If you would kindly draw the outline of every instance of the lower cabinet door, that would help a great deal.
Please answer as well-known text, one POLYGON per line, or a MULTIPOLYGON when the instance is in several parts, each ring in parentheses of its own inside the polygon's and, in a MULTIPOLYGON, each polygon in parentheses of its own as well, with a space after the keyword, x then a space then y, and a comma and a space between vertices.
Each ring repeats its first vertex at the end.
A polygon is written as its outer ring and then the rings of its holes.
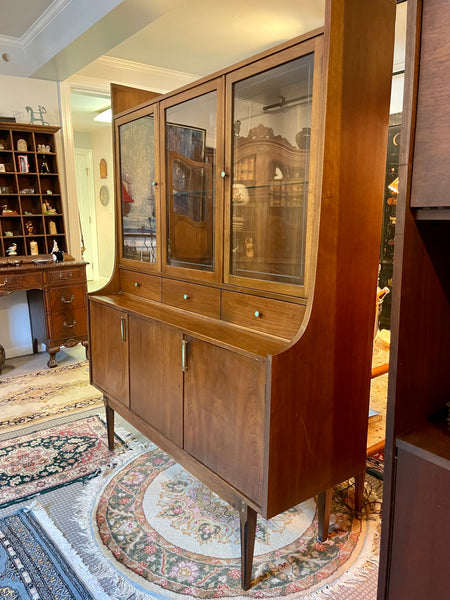
POLYGON ((258 504, 262 505, 262 492, 265 404, 265 364, 205 342, 187 337, 188 344, 185 377, 184 423, 184 449, 222 478, 258 504))
POLYGON ((181 448, 183 444, 183 391, 182 346, 183 336, 180 330, 150 319, 130 316, 129 326, 130 336, 130 409, 172 442, 181 448))
POLYGON ((108 396, 112 397, 127 407, 129 406, 128 344, 128 316, 126 312, 105 306, 97 302, 90 301, 90 350, 92 381, 97 386, 108 396))

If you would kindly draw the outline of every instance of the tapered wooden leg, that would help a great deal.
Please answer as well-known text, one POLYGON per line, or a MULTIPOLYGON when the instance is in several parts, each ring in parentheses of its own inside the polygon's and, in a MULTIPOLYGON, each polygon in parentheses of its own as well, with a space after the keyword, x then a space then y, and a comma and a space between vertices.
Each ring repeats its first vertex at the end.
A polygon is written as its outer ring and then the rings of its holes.
POLYGON ((363 503, 364 490, 365 476, 365 470, 355 476, 355 511, 359 513, 362 511, 363 503))
POLYGON ((106 418, 107 429, 108 443, 108 447, 110 451, 114 450, 115 443, 114 436, 114 410, 108 405, 106 396, 104 398, 106 418))
POLYGON ((241 549, 241 585, 244 590, 250 589, 251 585, 253 559, 255 539, 257 515, 256 511, 242 502, 240 509, 240 527, 241 549))
POLYGON ((324 491, 323 491, 318 494, 318 540, 322 542, 322 541, 326 541, 328 537, 329 523, 331 511, 333 489, 330 488, 324 491))

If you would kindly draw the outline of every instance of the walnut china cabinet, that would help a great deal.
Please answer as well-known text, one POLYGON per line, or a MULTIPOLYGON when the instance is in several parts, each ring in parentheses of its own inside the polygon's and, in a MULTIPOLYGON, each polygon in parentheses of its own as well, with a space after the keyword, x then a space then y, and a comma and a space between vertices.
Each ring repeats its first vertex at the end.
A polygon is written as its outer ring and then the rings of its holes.
POLYGON ((418 600, 423 598, 450 599, 450 579, 448 573, 450 557, 450 428, 448 419, 450 392, 449 364, 450 350, 450 178, 448 166, 450 155, 450 114, 448 108, 450 89, 450 4, 445 0, 408 0, 405 85, 399 171, 399 191, 395 242, 390 373, 388 396, 382 534, 378 600, 418 600))
POLYGON ((117 234, 116 268, 108 286, 90 296, 91 382, 104 393, 111 446, 114 410, 118 412, 236 508, 241 515, 242 586, 250 587, 256 514, 269 518, 318 493, 319 497, 319 536, 326 538, 332 486, 364 472, 372 346, 386 148, 395 12, 395 2, 337 0, 327 3, 324 27, 115 116, 117 234))

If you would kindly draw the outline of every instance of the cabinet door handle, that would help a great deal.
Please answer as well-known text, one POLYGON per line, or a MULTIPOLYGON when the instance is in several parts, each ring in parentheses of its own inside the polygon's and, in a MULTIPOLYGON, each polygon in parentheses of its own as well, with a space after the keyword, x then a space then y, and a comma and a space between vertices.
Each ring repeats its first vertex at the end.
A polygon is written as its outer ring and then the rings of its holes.
POLYGON ((5 278, 3 283, 1 285, 0 283, 0 287, 5 287, 7 285, 8 281, 8 280, 9 279, 5 278))
POLYGON ((185 372, 188 370, 187 359, 187 353, 188 341, 184 339, 182 341, 182 371, 185 372))
POLYGON ((257 318, 262 318, 263 315, 262 314, 260 311, 256 310, 254 313, 254 316, 257 318))
POLYGON ((65 323, 67 322, 65 320, 63 323, 64 327, 69 328, 73 328, 77 323, 77 322, 75 319, 72 324, 65 323))
POLYGON ((63 276, 63 273, 60 273, 59 275, 59 279, 62 280, 68 280, 72 278, 72 273, 70 272, 67 276, 63 276))
POLYGON ((120 318, 121 338, 123 342, 126 342, 127 340, 126 319, 126 317, 120 317, 120 318))
POLYGON ((71 295, 70 299, 67 299, 63 296, 61 296, 61 302, 64 304, 69 304, 73 302, 75 297, 73 296, 75 295, 71 295))
POLYGON ((188 294, 184 294, 183 297, 183 299, 187 301, 188 300, 190 299, 190 295, 188 294))

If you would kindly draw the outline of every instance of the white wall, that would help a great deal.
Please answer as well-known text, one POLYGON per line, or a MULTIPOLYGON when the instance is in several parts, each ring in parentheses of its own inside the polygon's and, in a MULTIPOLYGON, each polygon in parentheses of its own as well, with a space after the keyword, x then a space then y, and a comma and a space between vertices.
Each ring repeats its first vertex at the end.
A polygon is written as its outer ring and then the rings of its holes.
MULTIPOLYGON (((37 112, 39 104, 47 109, 44 116, 47 123, 51 125, 60 126, 60 117, 58 87, 56 82, 10 76, 0 75, 0 116, 15 116, 17 123, 30 123, 30 116, 25 107, 29 106, 37 112)), ((5 349, 7 358, 28 354, 32 353, 32 345, 30 323, 25 291, 18 291, 8 296, 0 297, 0 342, 5 349)), ((61 154, 61 148, 57 148, 60 170, 64 164, 61 154)))

